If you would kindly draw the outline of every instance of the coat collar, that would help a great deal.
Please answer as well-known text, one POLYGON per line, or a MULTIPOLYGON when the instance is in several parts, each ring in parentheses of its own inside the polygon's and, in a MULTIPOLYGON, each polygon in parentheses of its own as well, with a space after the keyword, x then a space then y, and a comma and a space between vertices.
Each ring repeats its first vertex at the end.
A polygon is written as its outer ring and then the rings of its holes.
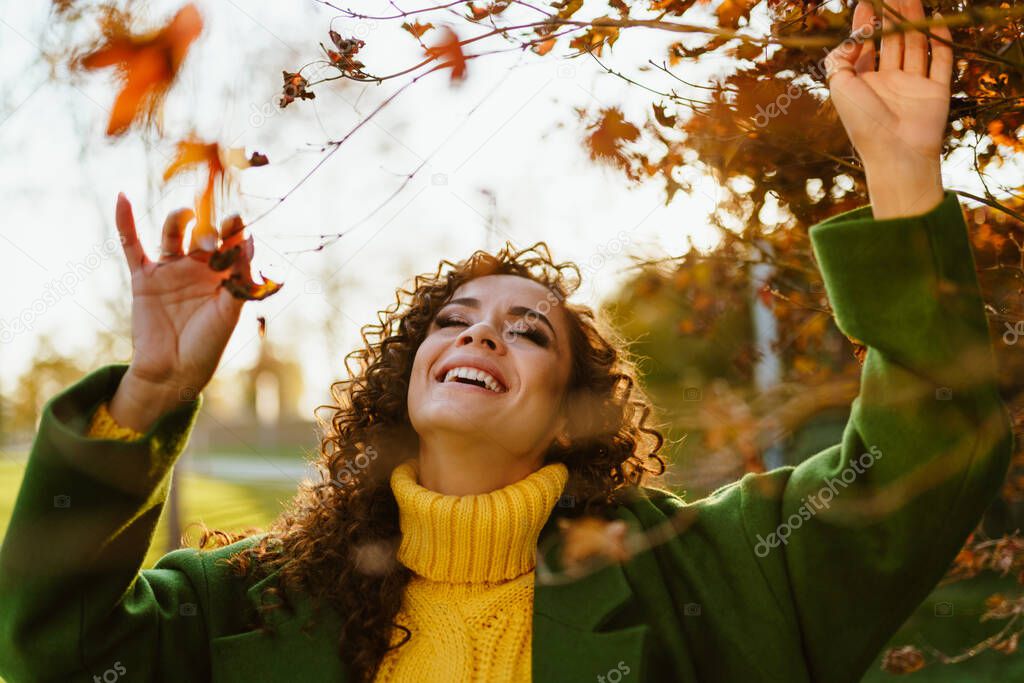
MULTIPOLYGON (((561 567, 562 540, 556 522, 570 510, 556 506, 541 532, 538 544, 538 562, 535 574, 532 646, 532 683, 562 683, 566 681, 607 680, 635 683, 645 680, 645 653, 650 643, 649 628, 643 625, 624 628, 612 628, 615 616, 632 603, 634 594, 621 563, 605 564, 578 578, 567 577, 561 567)), ((312 601, 304 592, 292 598, 293 610, 275 609, 267 612, 266 619, 280 637, 255 631, 241 635, 252 642, 244 648, 244 669, 259 673, 263 680, 273 679, 269 672, 279 672, 286 677, 297 672, 316 671, 319 681, 350 681, 336 650, 342 619, 332 608, 321 609, 308 632, 302 628, 315 613, 312 601)), ((276 580, 276 574, 271 574, 248 588, 246 596, 255 609, 260 607, 262 591, 276 580)), ((625 508, 620 507, 617 516, 635 528, 636 520, 625 508)), ((224 649, 230 653, 232 644, 224 642, 224 649)), ((220 640, 229 641, 240 636, 229 636, 220 640)))
MULTIPOLYGON (((541 533, 538 545, 538 561, 535 576, 532 649, 533 683, 561 683, 565 681, 604 680, 636 682, 645 680, 645 652, 649 642, 649 628, 643 625, 624 628, 613 628, 614 617, 634 602, 634 593, 621 563, 606 563, 593 567, 581 577, 566 576, 560 561, 563 542, 557 526, 558 518, 567 514, 568 509, 556 507, 541 533)), ((637 530, 636 520, 625 508, 619 507, 616 516, 627 522, 632 532, 637 530)))

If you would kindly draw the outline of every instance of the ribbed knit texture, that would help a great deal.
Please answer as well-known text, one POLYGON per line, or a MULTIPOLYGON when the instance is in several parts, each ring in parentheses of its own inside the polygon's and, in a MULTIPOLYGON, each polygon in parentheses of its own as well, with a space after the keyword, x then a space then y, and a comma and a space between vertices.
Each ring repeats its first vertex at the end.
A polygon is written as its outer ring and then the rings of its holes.
MULTIPOLYGON (((409 641, 386 655, 374 683, 514 683, 531 681, 531 643, 534 575, 537 539, 568 479, 568 469, 561 463, 548 464, 518 482, 483 495, 449 496, 428 490, 418 483, 418 463, 411 459, 394 469, 390 482, 399 507, 402 538, 398 553, 399 561, 416 573, 406 589, 397 622, 412 631, 409 641)), ((405 633, 396 631, 392 643, 400 642, 405 633)))
POLYGON ((86 433, 88 437, 127 440, 135 440, 145 435, 129 427, 118 424, 110 414, 106 402, 102 402, 91 417, 86 433))

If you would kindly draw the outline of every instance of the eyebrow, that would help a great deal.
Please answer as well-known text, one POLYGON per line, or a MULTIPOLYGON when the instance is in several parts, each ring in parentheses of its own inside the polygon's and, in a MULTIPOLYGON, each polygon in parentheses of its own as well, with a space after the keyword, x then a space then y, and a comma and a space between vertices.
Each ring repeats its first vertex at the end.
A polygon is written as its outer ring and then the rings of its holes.
MULTIPOLYGON (((552 335, 557 339, 557 334, 554 327, 548 318, 543 314, 531 308, 523 306, 510 306, 508 312, 514 315, 524 315, 532 314, 546 324, 551 331, 552 335)), ((473 297, 459 297, 450 300, 441 307, 443 308, 449 305, 463 305, 472 308, 480 308, 480 300, 473 297)))

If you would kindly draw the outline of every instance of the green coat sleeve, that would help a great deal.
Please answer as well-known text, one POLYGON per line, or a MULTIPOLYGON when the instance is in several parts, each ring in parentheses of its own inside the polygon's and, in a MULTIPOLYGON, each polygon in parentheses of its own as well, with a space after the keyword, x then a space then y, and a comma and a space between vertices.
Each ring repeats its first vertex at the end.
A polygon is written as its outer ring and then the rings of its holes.
POLYGON ((92 372, 46 403, 0 555, 0 674, 10 683, 30 681, 89 681, 109 670, 130 680, 203 680, 209 665, 206 610, 209 603, 205 567, 199 552, 186 548, 166 554, 153 569, 140 571, 167 495, 172 466, 184 448, 202 402, 202 395, 163 415, 139 441, 125 441, 85 437, 87 422, 98 404, 112 396, 127 365, 108 365, 92 372))
POLYGON ((955 194, 947 190, 940 205, 921 215, 875 221, 869 205, 841 214, 810 228, 811 241, 840 330, 868 346, 859 390, 840 441, 799 464, 745 477, 692 504, 664 495, 636 508, 644 527, 656 522, 655 507, 687 530, 655 551, 661 566, 670 566, 669 596, 705 605, 699 619, 664 621, 663 634, 682 624, 674 641, 690 651, 699 680, 735 680, 759 661, 783 681, 857 681, 887 641, 939 581, 1005 478, 1014 444, 1010 418, 997 390, 996 367, 963 215, 955 194))

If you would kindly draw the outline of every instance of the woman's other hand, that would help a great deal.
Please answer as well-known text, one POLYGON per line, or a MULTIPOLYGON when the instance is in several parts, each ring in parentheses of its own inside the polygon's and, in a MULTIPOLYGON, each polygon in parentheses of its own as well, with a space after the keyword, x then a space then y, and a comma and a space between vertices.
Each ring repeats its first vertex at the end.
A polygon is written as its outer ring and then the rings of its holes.
MULTIPOLYGON (((873 39, 879 26, 875 10, 869 0, 861 0, 855 9, 851 36, 826 57, 830 93, 845 129, 864 164, 869 193, 876 218, 920 214, 937 205, 942 199, 940 158, 949 110, 953 54, 952 47, 913 29, 892 32, 895 18, 886 10, 880 27, 883 31, 877 69, 873 39)), ((924 11, 920 0, 887 0, 888 4, 910 21, 924 20, 924 11)), ((951 33, 943 24, 930 27, 932 35, 951 42, 951 33)))
MULTIPOLYGON (((159 416, 185 401, 194 399, 211 379, 240 316, 244 300, 235 297, 221 284, 232 272, 211 270, 208 261, 210 253, 193 244, 187 252, 183 246, 184 229, 193 216, 192 210, 181 209, 168 214, 163 227, 160 259, 155 262, 149 259, 138 239, 131 205, 123 193, 119 193, 116 208, 116 223, 131 274, 133 358, 109 406, 111 416, 120 424, 145 432, 159 416)), ((221 238, 225 239, 241 230, 242 222, 232 216, 221 225, 221 238)), ((243 241, 240 257, 247 269, 253 252, 251 239, 243 241)))

